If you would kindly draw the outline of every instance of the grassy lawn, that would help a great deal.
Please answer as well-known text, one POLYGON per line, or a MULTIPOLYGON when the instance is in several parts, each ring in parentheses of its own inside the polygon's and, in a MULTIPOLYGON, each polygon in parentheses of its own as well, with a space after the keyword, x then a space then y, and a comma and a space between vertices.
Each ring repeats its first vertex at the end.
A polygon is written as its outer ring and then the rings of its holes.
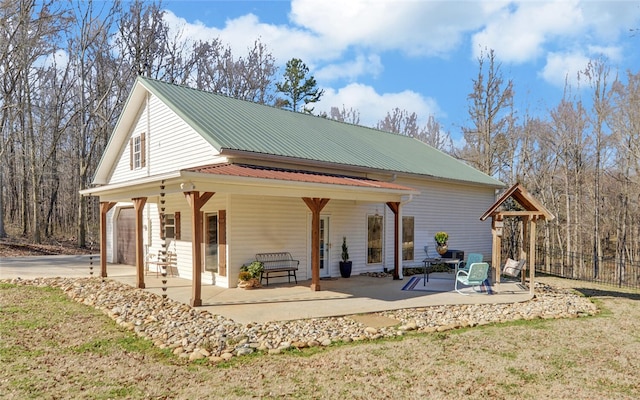
POLYGON ((619 292, 611 288, 592 286, 579 288, 595 300, 603 311, 598 316, 578 319, 524 321, 430 334, 416 333, 400 339, 338 345, 311 351, 293 351, 278 355, 259 355, 239 358, 230 363, 213 366, 203 363, 189 364, 122 329, 100 312, 70 300, 60 290, 0 284, 0 392, 5 399, 221 398, 380 399, 396 398, 559 399, 637 399, 640 394, 640 311, 637 294, 619 292))

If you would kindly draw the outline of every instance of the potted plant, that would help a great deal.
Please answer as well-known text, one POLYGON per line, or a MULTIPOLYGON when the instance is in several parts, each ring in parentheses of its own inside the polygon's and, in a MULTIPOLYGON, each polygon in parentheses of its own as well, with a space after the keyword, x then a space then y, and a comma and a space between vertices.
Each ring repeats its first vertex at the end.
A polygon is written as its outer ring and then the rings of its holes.
POLYGON ((340 273, 343 278, 349 278, 351 274, 352 268, 352 263, 349 259, 348 247, 346 243, 346 237, 343 237, 342 252, 341 256, 342 260, 339 264, 340 264, 340 273))
POLYGON ((239 282, 238 286, 247 289, 251 289, 256 288, 261 286, 260 281, 261 275, 264 269, 262 263, 258 261, 254 261, 248 265, 243 265, 240 270, 239 277, 239 282))
POLYGON ((434 238, 436 242, 436 249, 438 253, 442 256, 443 255, 447 252, 448 248, 447 242, 448 242, 449 235, 445 232, 444 231, 440 231, 435 234, 434 238))

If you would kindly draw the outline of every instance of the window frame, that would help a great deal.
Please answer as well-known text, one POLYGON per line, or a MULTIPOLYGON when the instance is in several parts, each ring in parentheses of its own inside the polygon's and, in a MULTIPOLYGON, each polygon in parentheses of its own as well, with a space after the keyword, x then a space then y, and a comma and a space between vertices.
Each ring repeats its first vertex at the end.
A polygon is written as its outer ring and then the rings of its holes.
POLYGON ((384 234, 384 220, 383 216, 376 214, 368 214, 367 217, 367 264, 380 264, 383 262, 384 234), (379 242, 379 246, 372 245, 372 242, 377 242, 379 242), (377 228, 375 225, 376 220, 380 222, 377 228), (371 234, 376 234, 376 237, 372 237, 371 234), (370 226, 373 221, 374 225, 370 226))
POLYGON ((402 261, 413 261, 415 256, 415 216, 403 216, 402 219, 402 261), (407 224, 404 220, 411 220, 411 227, 410 238, 406 237, 405 234, 410 232, 406 231, 407 224), (409 238, 411 240, 405 240, 409 238))

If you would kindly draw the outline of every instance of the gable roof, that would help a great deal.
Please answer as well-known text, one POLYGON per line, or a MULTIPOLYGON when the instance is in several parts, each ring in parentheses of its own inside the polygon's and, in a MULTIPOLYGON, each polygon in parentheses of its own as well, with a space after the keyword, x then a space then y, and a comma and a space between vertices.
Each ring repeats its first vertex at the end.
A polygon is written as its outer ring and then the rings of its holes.
POLYGON ((270 155, 370 169, 395 173, 407 173, 498 187, 504 186, 501 182, 434 148, 416 139, 408 137, 301 113, 289 111, 147 78, 139 77, 135 85, 141 85, 160 99, 219 151, 224 154, 225 150, 246 152, 258 155, 270 155))
POLYGON ((555 216, 524 188, 520 183, 516 183, 502 193, 496 201, 479 219, 483 221, 490 216, 513 216, 524 215, 535 216, 548 221, 555 219, 555 216), (512 198, 526 210, 524 211, 500 211, 500 208, 508 198, 512 198))

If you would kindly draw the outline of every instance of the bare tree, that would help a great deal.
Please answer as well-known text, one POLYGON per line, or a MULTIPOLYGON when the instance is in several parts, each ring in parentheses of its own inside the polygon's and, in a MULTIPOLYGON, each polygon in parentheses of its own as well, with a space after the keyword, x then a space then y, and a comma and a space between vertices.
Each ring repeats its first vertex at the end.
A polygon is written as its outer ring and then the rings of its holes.
POLYGON ((273 93, 276 72, 275 59, 264 44, 257 39, 252 46, 245 57, 236 57, 229 46, 224 46, 217 38, 209 42, 198 42, 193 47, 194 70, 192 74, 194 78, 194 86, 199 89, 223 94, 232 97, 262 104, 272 104, 275 100, 273 93))
POLYGON ((616 242, 617 279, 621 284, 625 279, 627 261, 635 255, 633 249, 634 244, 631 239, 632 227, 632 221, 637 220, 634 216, 638 214, 637 201, 636 197, 640 183, 638 178, 640 171, 640 106, 640 73, 636 74, 627 72, 627 86, 618 82, 614 83, 613 89, 614 93, 613 101, 615 112, 612 119, 612 123, 618 143, 616 150, 616 163, 618 167, 615 175, 618 182, 615 200, 615 208, 617 215, 617 224, 615 236, 616 242))
POLYGON ((424 127, 420 127, 418 121, 418 115, 414 112, 410 113, 406 110, 402 110, 395 108, 392 112, 388 112, 384 119, 378 122, 376 126, 377 129, 409 136, 417 139, 435 148, 445 151, 452 148, 453 144, 448 132, 443 132, 440 125, 437 121, 434 116, 430 115, 424 127))
POLYGON ((385 118, 377 123, 376 128, 387 132, 396 133, 412 137, 416 137, 419 133, 418 118, 415 112, 410 113, 406 110, 401 110, 400 108, 396 108, 386 114, 385 118))
POLYGON ((610 71, 603 59, 590 61, 587 67, 581 74, 586 77, 592 91, 592 111, 590 115, 591 125, 593 130, 594 150, 595 161, 593 175, 593 217, 594 221, 593 230, 593 270, 594 278, 598 278, 599 272, 599 262, 603 257, 601 238, 601 211, 604 201, 601 195, 601 185, 603 164, 607 165, 607 154, 609 134, 606 123, 612 113, 611 104, 612 93, 610 86, 609 77, 610 71))
POLYGON ((473 91, 467 96, 470 101, 469 110, 472 126, 463 128, 463 132, 466 143, 460 154, 461 158, 488 175, 494 175, 498 173, 507 156, 506 151, 509 141, 514 139, 509 129, 512 125, 514 117, 512 113, 513 93, 513 84, 511 80, 504 81, 500 68, 500 64, 496 62, 495 52, 491 50, 487 53, 483 52, 478 58, 479 70, 477 78, 473 82, 473 91))
POLYGON ((350 123, 356 125, 360 124, 360 113, 357 109, 349 108, 348 111, 344 105, 343 105, 341 110, 337 107, 331 107, 329 118, 343 122, 350 123))
MULTIPOLYGON (((71 124, 73 148, 75 152, 71 158, 77 170, 72 176, 77 177, 76 183, 80 190, 88 188, 90 176, 97 162, 96 158, 101 154, 114 123, 115 113, 120 110, 118 99, 123 102, 124 93, 117 90, 116 80, 120 75, 121 64, 114 55, 111 32, 121 10, 119 0, 108 4, 110 8, 104 8, 107 4, 100 2, 101 8, 96 8, 96 3, 91 0, 83 4, 78 3, 72 13, 75 35, 69 41, 68 52, 75 77, 72 91, 75 95, 71 101, 75 110, 74 118, 71 124)), ((77 238, 79 247, 86 247, 87 227, 87 199, 81 196, 78 201, 71 201, 71 205, 77 203, 77 238)))
MULTIPOLYGON (((134 0, 130 5, 128 12, 124 13, 119 23, 119 33, 116 39, 121 55, 129 64, 130 70, 136 75, 142 75, 148 77, 173 81, 170 76, 167 80, 168 73, 166 69, 167 63, 166 57, 169 52, 167 44, 169 36, 169 27, 163 19, 164 13, 161 1, 148 3, 142 0, 134 0)), ((169 71, 173 71, 170 66, 169 71)), ((126 76, 121 78, 126 80, 126 76)))
POLYGON ((451 138, 449 132, 443 131, 440 124, 433 115, 430 115, 425 126, 421 129, 416 137, 418 139, 437 149, 444 151, 450 151, 453 147, 453 143, 451 138))

